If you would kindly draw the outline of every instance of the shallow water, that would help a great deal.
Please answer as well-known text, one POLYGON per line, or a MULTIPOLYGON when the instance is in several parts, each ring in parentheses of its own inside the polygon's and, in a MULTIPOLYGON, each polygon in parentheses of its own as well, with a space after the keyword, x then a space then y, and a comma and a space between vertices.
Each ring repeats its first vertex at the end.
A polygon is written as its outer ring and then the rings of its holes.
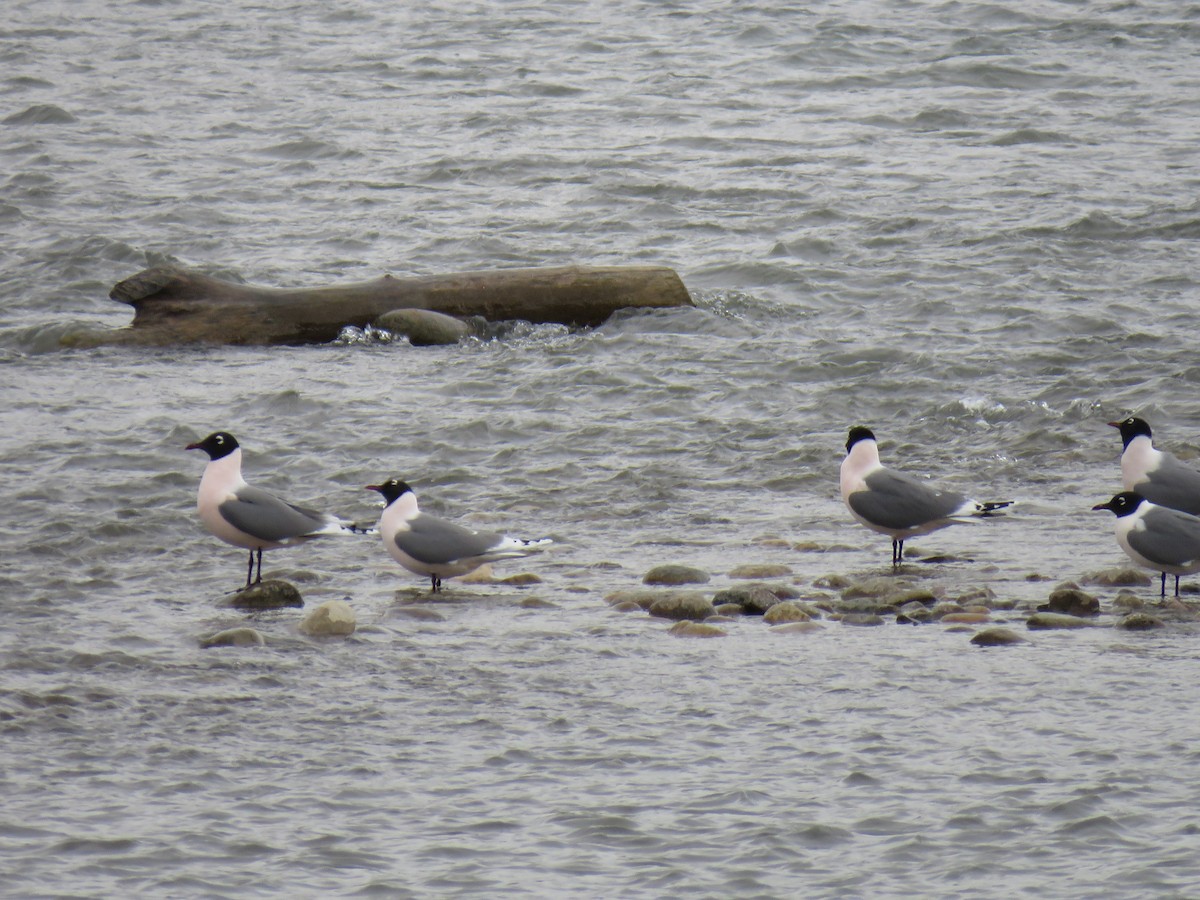
POLYGON ((785 563, 804 594, 836 596, 813 582, 887 572, 888 543, 851 522, 835 487, 847 426, 871 424, 886 462, 985 498, 1018 498, 1013 515, 912 541, 949 561, 905 567, 919 582, 951 597, 982 584, 1019 608, 995 616, 1016 629, 1055 583, 1124 564, 1108 515, 1089 510, 1119 487, 1119 439, 1104 423, 1136 410, 1181 457, 1200 457, 1200 375, 1190 334, 1198 303, 1198 7, 1173 4, 828 4, 807 9, 713 4, 426 4, 417 10, 360 0, 333 8, 270 2, 247 8, 192 2, 15 6, 0 30, 0 386, 0 491, 4 628, 0 641, 0 891, 7 896, 1070 896, 1185 897, 1200 892, 1190 686, 1197 672, 1196 630, 1031 632, 1022 648, 981 651, 948 626, 854 628, 829 622, 815 635, 774 634, 760 620, 735 621, 718 641, 677 640, 660 620, 612 610, 603 599, 663 561, 699 565, 723 588, 740 563, 785 563), (300 348, 55 349, 61 334, 128 323, 129 310, 105 298, 114 281, 166 260, 261 284, 312 285, 379 275, 573 263, 673 265, 698 308, 620 315, 596 330, 511 326, 496 339, 437 349, 371 342, 300 348), (346 641, 301 637, 296 610, 245 617, 217 605, 245 573, 242 554, 205 534, 192 513, 203 458, 181 448, 220 427, 242 439, 250 482, 360 521, 378 515, 365 485, 396 474, 414 484, 425 510, 556 543, 548 554, 495 568, 541 576, 536 587, 455 584, 435 601, 369 537, 267 553, 266 572, 297 582, 308 605, 348 597, 360 626, 346 641), (199 650, 198 638, 247 621, 267 637, 266 648, 199 650))

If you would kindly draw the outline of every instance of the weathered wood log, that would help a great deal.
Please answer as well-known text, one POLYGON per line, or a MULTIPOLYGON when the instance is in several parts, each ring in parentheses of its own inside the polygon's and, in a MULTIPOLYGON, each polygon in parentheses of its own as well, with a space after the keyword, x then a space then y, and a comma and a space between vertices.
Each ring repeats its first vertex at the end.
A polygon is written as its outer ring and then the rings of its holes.
POLYGON ((320 343, 334 340, 345 325, 364 327, 393 309, 426 309, 454 316, 481 316, 492 321, 513 320, 581 326, 601 325, 615 310, 632 307, 651 308, 689 306, 693 304, 679 276, 667 267, 567 267, 481 271, 400 279, 389 274, 375 280, 323 287, 285 289, 232 283, 183 267, 163 266, 147 269, 114 285, 109 297, 133 306, 136 314, 130 327, 111 331, 100 343, 162 345, 184 343, 248 344, 252 345, 320 343))

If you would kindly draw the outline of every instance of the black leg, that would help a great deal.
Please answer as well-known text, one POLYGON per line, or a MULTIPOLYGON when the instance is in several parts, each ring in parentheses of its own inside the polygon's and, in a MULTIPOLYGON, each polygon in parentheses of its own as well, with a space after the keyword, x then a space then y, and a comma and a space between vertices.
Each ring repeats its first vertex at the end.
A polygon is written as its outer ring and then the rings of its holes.
POLYGON ((253 573, 254 559, 254 554, 253 550, 249 550, 249 557, 247 575, 245 588, 249 588, 251 585, 251 578, 253 573))
POLYGON ((1179 583, 1180 581, 1180 576, 1176 574, 1175 579, 1175 596, 1177 599, 1180 595, 1179 583))
POLYGON ((256 584, 261 583, 262 579, 262 574, 261 570, 262 562, 262 551, 260 548, 257 552, 257 571, 256 584))
POLYGON ((893 554, 892 559, 893 568, 901 564, 903 556, 903 540, 895 540, 894 538, 892 545, 893 554))
POLYGON ((1166 577, 1167 573, 1164 570, 1161 574, 1161 591, 1160 596, 1164 599, 1166 595, 1165 591, 1166 577))

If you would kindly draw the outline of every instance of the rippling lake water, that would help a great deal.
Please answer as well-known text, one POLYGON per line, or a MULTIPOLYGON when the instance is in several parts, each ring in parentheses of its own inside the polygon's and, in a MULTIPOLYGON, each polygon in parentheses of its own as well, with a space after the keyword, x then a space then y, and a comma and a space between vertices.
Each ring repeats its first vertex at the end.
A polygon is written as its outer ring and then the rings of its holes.
MULTIPOLYGON (((1159 446, 1200 458, 1200 371, 1193 338, 1200 301, 1200 5, 1149 3, 499 3, 50 3, 16 1, 0 26, 0 489, 4 628, 0 640, 0 893, 6 896, 1196 897, 1200 890, 1196 627, 1181 621, 1147 634, 1106 627, 1025 633, 1024 620, 1055 584, 1125 564, 1108 515, 1090 511, 1119 488, 1119 437, 1104 423, 1135 411, 1151 421, 1159 446), (599 329, 506 325, 496 339, 431 349, 368 341, 308 347, 58 350, 63 334, 128 324, 130 309, 106 299, 113 282, 165 261, 256 284, 294 286, 510 266, 662 264, 678 270, 698 307, 617 316, 599 329), (949 625, 853 627, 827 618, 813 634, 783 634, 748 616, 715 640, 681 640, 660 620, 605 604, 660 562, 702 567, 718 591, 741 564, 780 564, 803 597, 837 599, 830 581, 888 574, 889 542, 852 523, 837 494, 846 428, 861 422, 879 434, 884 462, 984 498, 1021 501, 1005 519, 940 531, 912 543, 943 562, 906 564, 904 574, 941 597, 987 588, 1000 603, 991 619, 1029 637, 1021 647, 982 650, 949 625), (497 576, 534 572, 540 585, 450 583, 435 599, 371 538, 332 540, 266 554, 265 572, 297 583, 309 606, 346 597, 359 621, 350 639, 304 638, 296 609, 248 616, 218 605, 244 573, 244 556, 205 533, 193 513, 203 457, 182 447, 218 428, 240 437, 251 483, 360 521, 379 514, 363 485, 403 476, 432 513, 556 543, 547 555, 495 566, 497 576), (199 649, 200 638, 245 623, 266 636, 266 647, 199 649)), ((1117 588, 1093 588, 1107 611, 1117 588)))

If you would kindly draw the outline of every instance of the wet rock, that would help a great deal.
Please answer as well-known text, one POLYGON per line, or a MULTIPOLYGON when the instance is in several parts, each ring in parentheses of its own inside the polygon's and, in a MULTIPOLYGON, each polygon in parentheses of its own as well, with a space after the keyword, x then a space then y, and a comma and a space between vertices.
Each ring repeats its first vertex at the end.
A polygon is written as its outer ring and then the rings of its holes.
POLYGON ((222 606, 253 610, 265 610, 302 607, 303 603, 299 590, 291 583, 280 580, 264 580, 231 596, 222 602, 222 606))
POLYGON ((1094 623, 1088 619, 1059 613, 1045 612, 1037 612, 1026 621, 1026 627, 1032 630, 1047 629, 1068 629, 1092 627, 1094 623))
POLYGON ((823 630, 824 626, 818 622, 812 621, 805 621, 801 622, 792 622, 774 626, 769 629, 771 634, 789 635, 796 634, 808 634, 823 630))
POLYGON ((715 595, 712 602, 716 605, 737 604, 746 615, 763 615, 773 606, 781 602, 775 594, 763 586, 747 585, 749 586, 737 586, 720 591, 715 595))
POLYGON ((849 577, 838 574, 829 574, 818 578, 814 580, 813 585, 818 588, 833 590, 842 590, 851 586, 853 582, 849 577))
POLYGON ((535 573, 516 573, 500 579, 499 583, 511 586, 530 586, 544 583, 543 579, 535 573))
POLYGON ((650 590, 634 589, 636 590, 622 589, 606 595, 605 602, 614 607, 623 606, 632 603, 643 610, 647 610, 662 596, 661 592, 650 590))
POLYGON ((900 606, 896 611, 896 620, 898 624, 922 624, 932 620, 932 612, 924 603, 917 601, 911 601, 900 606))
POLYGON ((430 310, 413 308, 411 309, 395 309, 380 315, 375 322, 376 327, 384 329, 395 335, 406 337, 413 346, 426 346, 455 344, 472 332, 468 324, 457 318, 430 310))
POLYGON ((1130 567, 1102 570, 1086 574, 1080 580, 1085 584, 1110 587, 1115 586, 1145 586, 1153 583, 1154 578, 1142 570, 1130 567))
POLYGON ((944 616, 939 620, 944 624, 966 624, 970 625, 987 623, 991 618, 987 612, 964 612, 951 613, 944 616))
POLYGON ((802 595, 799 590, 789 585, 778 583, 755 582, 748 584, 738 586, 753 587, 760 587, 769 591, 773 594, 780 600, 799 599, 802 595))
POLYGON ((726 636, 727 632, 719 627, 701 622, 689 621, 679 621, 667 631, 672 635, 680 637, 707 638, 726 636))
POLYGON ((331 600, 323 603, 306 615, 299 624, 299 631, 310 636, 345 636, 353 633, 356 627, 356 618, 352 608, 343 600, 331 600))
POLYGON ((1086 593, 1075 584, 1071 583, 1066 583, 1055 588, 1051 593, 1047 603, 1037 607, 1038 611, 1060 613, 1073 616, 1083 617, 1098 616, 1100 612, 1100 606, 1098 598, 1086 593))
POLYGON ((518 603, 519 607, 525 609, 559 609, 559 605, 551 601, 535 596, 524 598, 518 603))
POLYGON ((1118 621, 1117 627, 1126 630, 1151 630, 1164 627, 1165 623, 1159 618, 1150 613, 1138 610, 1127 615, 1118 621))
POLYGON ((780 601, 765 611, 763 615, 763 621, 770 625, 776 625, 788 623, 809 621, 811 617, 800 605, 792 601, 780 601))
POLYGON ((492 566, 489 562, 472 571, 456 578, 459 584, 489 585, 497 583, 497 580, 492 566))
POLYGON ((690 584, 704 584, 709 582, 710 578, 709 574, 697 568, 678 564, 666 564, 651 569, 643 578, 643 583, 650 585, 657 585, 676 586, 690 584))
POLYGON ((794 572, 789 566, 782 564, 746 564, 735 567, 728 573, 730 578, 745 579, 755 579, 776 578, 790 575, 794 572))
POLYGON ((746 613, 740 604, 734 603, 722 603, 718 604, 714 602, 714 607, 717 615, 728 617, 731 619, 742 616, 746 613))
POLYGON ((881 615, 869 613, 849 613, 841 616, 840 620, 844 625, 863 626, 875 626, 884 624, 885 621, 881 615))
POLYGON ((233 647, 264 646, 266 642, 261 633, 251 627, 238 627, 221 631, 206 638, 200 640, 200 647, 204 649, 229 646, 233 647))
POLYGON ((994 646, 1007 646, 1028 643, 1028 639, 1009 628, 997 626, 993 626, 977 632, 971 639, 970 644, 987 647, 994 646))
POLYGON ((692 591, 677 591, 662 595, 652 604, 649 610, 650 615, 660 618, 701 622, 716 612, 712 603, 703 593, 692 591))
POLYGON ((1131 611, 1140 610, 1145 607, 1145 601, 1134 593, 1126 589, 1121 589, 1112 602, 1112 607, 1118 611, 1122 610, 1131 611))
POLYGON ((849 600, 861 598, 879 598, 899 595, 913 588, 913 582, 906 579, 884 576, 875 576, 848 583, 841 591, 842 600, 849 600))
POLYGON ((964 607, 975 605, 994 608, 996 596, 993 590, 985 585, 967 590, 962 594, 951 599, 964 607))

